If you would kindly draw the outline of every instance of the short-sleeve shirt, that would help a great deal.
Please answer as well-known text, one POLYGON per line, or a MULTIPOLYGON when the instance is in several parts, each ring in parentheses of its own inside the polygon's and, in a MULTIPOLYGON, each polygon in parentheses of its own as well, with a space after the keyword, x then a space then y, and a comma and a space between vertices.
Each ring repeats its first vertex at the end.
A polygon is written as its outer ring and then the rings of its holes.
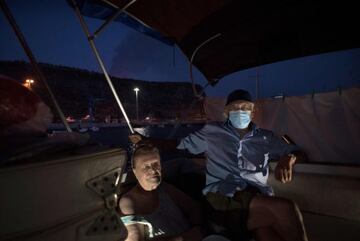
POLYGON ((251 131, 242 137, 232 125, 230 121, 224 122, 216 122, 207 124, 200 130, 190 134, 186 137, 181 139, 177 147, 179 149, 185 149, 194 154, 205 153, 207 159, 206 168, 206 185, 203 191, 204 195, 209 192, 219 192, 226 196, 232 197, 236 191, 241 191, 250 186, 255 187, 262 193, 268 195, 273 195, 273 190, 267 183, 269 172, 269 160, 273 159, 277 159, 294 151, 299 150, 297 146, 286 143, 283 139, 278 137, 271 131, 259 128, 257 128, 255 124, 251 123, 251 131))
POLYGON ((151 239, 159 237, 167 237, 176 236, 181 234, 189 230, 190 226, 184 215, 176 204, 172 199, 166 192, 163 187, 163 185, 158 186, 159 200, 159 205, 152 213, 139 215, 140 214, 129 215, 121 217, 121 221, 123 222, 125 226, 135 224, 141 224, 147 226, 147 239, 151 239))

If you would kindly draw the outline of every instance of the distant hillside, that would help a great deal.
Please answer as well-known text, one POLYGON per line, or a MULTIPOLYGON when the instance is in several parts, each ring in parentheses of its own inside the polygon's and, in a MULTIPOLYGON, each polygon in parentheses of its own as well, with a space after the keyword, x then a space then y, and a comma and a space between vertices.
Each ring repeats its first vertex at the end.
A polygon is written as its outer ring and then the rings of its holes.
MULTIPOLYGON (((106 116, 111 115, 112 118, 122 118, 122 114, 116 104, 113 96, 103 74, 75 68, 46 64, 39 64, 42 70, 65 115, 80 119, 89 113, 89 106, 92 106, 92 110, 96 119, 103 121, 106 116)), ((139 117, 143 118, 147 116, 164 119, 187 118, 190 116, 196 116, 196 113, 203 113, 202 103, 195 101, 191 84, 184 82, 150 82, 138 80, 111 77, 116 90, 123 104, 126 111, 130 118, 135 118, 136 114, 136 101, 134 89, 136 87, 140 88, 139 95, 139 117), (193 109, 189 112, 186 118, 181 113, 190 108, 191 104, 193 109)), ((48 95, 43 86, 36 78, 29 63, 18 61, 0 61, 0 74, 8 76, 23 83, 28 78, 34 79, 33 91, 39 95, 51 106, 48 95)), ((195 86, 199 90, 201 86, 195 86)))

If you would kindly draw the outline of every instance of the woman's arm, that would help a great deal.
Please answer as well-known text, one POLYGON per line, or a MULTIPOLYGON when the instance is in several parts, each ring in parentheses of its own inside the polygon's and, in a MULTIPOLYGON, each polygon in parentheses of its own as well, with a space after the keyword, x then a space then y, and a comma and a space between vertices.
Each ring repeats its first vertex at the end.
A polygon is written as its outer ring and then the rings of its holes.
POLYGON ((127 225, 125 226, 127 230, 127 237, 125 241, 144 241, 145 239, 145 226, 141 224, 130 224, 132 225, 127 225))
POLYGON ((203 233, 200 227, 198 226, 196 227, 194 227, 187 231, 179 235, 171 237, 159 237, 151 239, 153 241, 201 241, 203 238, 203 233))
MULTIPOLYGON (((150 240, 157 241, 201 241, 203 236, 202 232, 201 227, 196 225, 192 225, 193 227, 189 230, 179 235, 168 237, 155 237, 150 240)), ((125 226, 127 230, 128 235, 127 236, 126 241, 142 241, 146 240, 147 235, 146 234, 146 225, 139 223, 133 223, 124 221, 125 226)), ((134 215, 134 202, 131 196, 127 195, 121 198, 119 203, 120 213, 123 217, 128 216, 134 215)), ((181 198, 182 194, 174 194, 184 202, 187 202, 188 200, 181 198)), ((175 187, 169 187, 170 190, 175 187)), ((172 199, 174 198, 169 194, 172 199)), ((173 192, 173 190, 169 192, 173 192)))
MULTIPOLYGON (((135 223, 128 223, 124 222, 127 232, 127 236, 126 241, 144 241, 145 239, 145 227, 143 224, 135 223)), ((133 198, 131 190, 131 191, 124 195, 123 195, 119 201, 119 211, 121 216, 123 216, 134 215, 136 210, 135 209, 135 201, 133 198)))

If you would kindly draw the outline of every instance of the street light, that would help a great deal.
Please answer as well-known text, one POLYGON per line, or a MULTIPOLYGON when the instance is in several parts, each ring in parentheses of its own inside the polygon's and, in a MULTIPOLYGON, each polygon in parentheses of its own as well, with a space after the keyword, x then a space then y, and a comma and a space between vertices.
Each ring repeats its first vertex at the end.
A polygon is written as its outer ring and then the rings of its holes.
POLYGON ((136 96, 136 118, 138 122, 139 120, 138 105, 138 93, 140 89, 137 87, 134 88, 134 89, 136 96))
POLYGON ((31 85, 35 82, 34 81, 33 79, 26 79, 24 84, 23 85, 28 88, 31 89, 31 85))

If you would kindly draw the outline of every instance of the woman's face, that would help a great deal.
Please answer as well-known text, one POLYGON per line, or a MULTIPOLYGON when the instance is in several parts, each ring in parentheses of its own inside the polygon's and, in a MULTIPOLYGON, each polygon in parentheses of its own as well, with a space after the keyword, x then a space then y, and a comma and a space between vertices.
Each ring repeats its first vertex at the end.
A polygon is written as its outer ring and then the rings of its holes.
POLYGON ((158 153, 145 153, 147 154, 142 154, 136 157, 135 163, 134 164, 133 171, 140 185, 144 190, 149 191, 156 189, 160 184, 161 182, 161 168, 160 157, 158 153))

